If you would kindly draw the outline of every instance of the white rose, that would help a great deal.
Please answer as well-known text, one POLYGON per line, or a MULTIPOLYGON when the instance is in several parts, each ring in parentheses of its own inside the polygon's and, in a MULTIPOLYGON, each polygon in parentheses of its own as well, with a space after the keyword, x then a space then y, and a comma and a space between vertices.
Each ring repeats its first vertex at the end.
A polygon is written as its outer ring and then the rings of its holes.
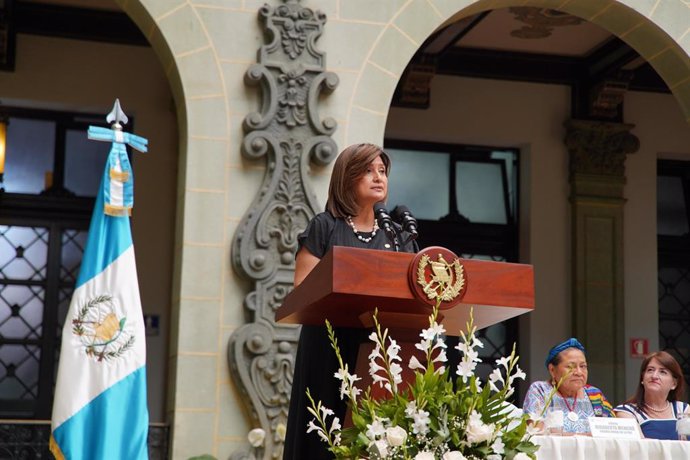
POLYGON ((513 460, 531 460, 531 458, 526 454, 522 452, 518 453, 513 457, 513 460))
POLYGON ((247 437, 250 443, 254 447, 259 447, 263 445, 266 433, 263 429, 259 428, 255 428, 248 433, 247 437))
POLYGON ((414 460, 435 460, 435 455, 431 452, 425 451, 423 452, 419 452, 414 458, 414 460))
POLYGON ((466 460, 466 458, 461 452, 457 451, 449 451, 451 452, 447 452, 443 455, 442 460, 466 460))
POLYGON ((470 416, 468 425, 466 431, 466 437, 468 442, 472 444, 477 444, 492 440, 494 429, 494 424, 486 424, 481 421, 481 416, 474 411, 470 416))
POLYGON ((406 431, 402 428, 398 426, 393 426, 395 427, 390 427, 386 429, 386 438, 389 445, 395 447, 402 446, 405 442, 407 435, 406 431))

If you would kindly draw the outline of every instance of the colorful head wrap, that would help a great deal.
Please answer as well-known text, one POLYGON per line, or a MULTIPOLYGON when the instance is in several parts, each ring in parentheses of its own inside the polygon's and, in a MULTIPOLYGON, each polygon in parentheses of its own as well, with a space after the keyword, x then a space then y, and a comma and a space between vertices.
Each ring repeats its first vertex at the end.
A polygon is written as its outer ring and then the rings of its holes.
POLYGON ((545 361, 545 365, 548 369, 548 366, 556 357, 559 353, 569 348, 576 348, 580 350, 585 354, 585 349, 583 345, 575 338, 571 338, 559 344, 558 344, 551 348, 549 352, 545 361))

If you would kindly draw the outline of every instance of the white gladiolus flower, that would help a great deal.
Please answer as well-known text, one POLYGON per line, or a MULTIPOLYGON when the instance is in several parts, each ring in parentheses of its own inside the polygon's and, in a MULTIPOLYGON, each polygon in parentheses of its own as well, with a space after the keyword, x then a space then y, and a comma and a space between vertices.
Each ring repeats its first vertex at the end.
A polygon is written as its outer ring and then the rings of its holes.
POLYGON ((432 452, 424 451, 423 452, 419 452, 414 458, 414 460, 435 460, 435 456, 432 452))
POLYGON ((406 431, 400 426, 393 426, 395 427, 390 427, 386 429, 386 439, 389 445, 395 447, 402 446, 405 442, 407 435, 406 431))
POLYGON ((502 374, 500 370, 501 369, 495 368, 491 373, 489 377, 489 383, 490 387, 494 392, 498 392, 500 391, 495 382, 499 382, 503 383, 504 381, 502 374))
POLYGON ((467 381, 474 373, 476 367, 476 363, 472 362, 467 362, 463 360, 458 364, 457 369, 457 375, 463 377, 463 382, 467 382, 467 381))
POLYGON ((498 437, 491 446, 492 449, 494 453, 499 454, 504 454, 505 450, 505 445, 502 440, 501 437, 498 437))
POLYGON ((497 366, 501 366, 505 368, 506 370, 509 369, 510 362, 510 358, 508 357, 502 357, 498 359, 497 358, 495 362, 497 366))
POLYGON ((425 371, 426 369, 419 361, 416 356, 412 355, 410 359, 408 364, 408 368, 412 370, 418 370, 425 371))
POLYGON ((447 362, 447 356, 445 350, 441 349, 441 350, 433 360, 433 362, 439 362, 443 363, 447 362))
POLYGON ((327 416, 332 415, 334 414, 333 410, 330 409, 325 406, 321 406, 320 411, 321 409, 322 417, 325 419, 327 416))
POLYGON ((451 451, 447 452, 443 455, 442 460, 466 460, 466 458, 461 452, 457 451, 451 451))
POLYGON ((323 429, 315 424, 313 418, 308 424, 307 433, 312 433, 310 432, 315 431, 322 441, 327 443, 328 441, 328 437, 323 429))
POLYGON ((362 379, 355 374, 349 374, 348 369, 347 363, 343 369, 339 369, 334 375, 335 379, 341 380, 340 395, 340 399, 343 400, 346 394, 351 398, 353 402, 356 402, 356 397, 361 393, 361 389, 354 386, 354 383, 362 379))
POLYGON ((500 460, 502 459, 501 455, 495 454, 491 454, 487 456, 486 460, 500 460))
POLYGON ((254 447, 258 447, 263 446, 266 434, 265 430, 258 428, 250 430, 247 436, 249 443, 254 447))
POLYGON ((341 429, 342 427, 341 425, 338 417, 334 417, 333 421, 330 428, 329 432, 332 433, 341 429))
POLYGON ((421 341, 415 344, 415 348, 416 348, 426 353, 431 347, 433 343, 429 340, 421 340, 421 341))
POLYGON ((368 357, 369 361, 373 361, 378 358, 382 358, 380 346, 379 347, 378 342, 368 357))
POLYGON ((478 394, 479 393, 482 391, 482 382, 480 378, 476 376, 475 381, 475 390, 478 394))
POLYGON ((377 440, 386 434, 386 429, 383 423, 384 420, 377 417, 371 424, 367 424, 367 428, 366 435, 369 440, 373 441, 377 440))
POLYGON ((413 400, 408 402, 406 406, 405 413, 408 418, 412 418, 416 412, 417 408, 416 407, 416 402, 417 401, 413 400))
POLYGON ((429 328, 423 329, 419 336, 424 339, 430 341, 439 336, 445 334, 446 331, 444 327, 436 322, 433 322, 429 328))
POLYGON ((513 460, 531 460, 531 458, 527 454, 523 452, 518 452, 513 458, 513 460))
POLYGON ((390 385, 388 382, 386 377, 378 375, 379 374, 373 374, 372 377, 373 381, 373 385, 378 383, 380 387, 381 386, 390 387, 390 385))
POLYGON ((385 372, 385 368, 379 365, 376 361, 372 360, 370 360, 369 365, 369 372, 372 377, 374 377, 379 371, 384 370, 385 372))
POLYGON ((388 356, 391 361, 394 360, 398 360, 402 359, 399 356, 399 352, 401 348, 394 339, 389 338, 390 345, 388 346, 387 350, 388 356))
POLYGON ((390 371, 393 377, 393 380, 395 384, 397 384, 402 383, 402 379, 401 375, 402 371, 402 367, 397 363, 391 363, 390 367, 390 371))
POLYGON ((468 350, 465 354, 464 360, 465 358, 465 360, 470 362, 477 363, 481 362, 478 352, 473 349, 468 349, 468 350))
POLYGON ((418 434, 425 435, 429 430, 429 422, 430 424, 429 412, 422 410, 417 410, 413 417, 413 433, 418 434))
POLYGON ((524 371, 522 371, 516 364, 515 369, 515 371, 509 379, 509 384, 512 384, 513 381, 518 378, 523 380, 523 382, 526 378, 526 375, 524 371))

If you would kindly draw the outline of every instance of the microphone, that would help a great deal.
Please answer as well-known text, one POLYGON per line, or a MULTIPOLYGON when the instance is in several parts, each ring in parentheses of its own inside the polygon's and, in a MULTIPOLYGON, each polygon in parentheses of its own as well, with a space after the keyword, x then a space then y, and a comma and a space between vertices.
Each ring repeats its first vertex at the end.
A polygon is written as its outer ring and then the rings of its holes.
POLYGON ((415 240, 418 236, 418 224, 416 219, 407 207, 403 205, 398 205, 393 209, 391 213, 393 220, 397 222, 402 226, 404 230, 410 234, 405 244, 410 241, 415 240))
POLYGON ((386 208, 383 202, 377 202, 374 206, 374 213, 378 224, 380 228, 384 230, 389 239, 396 244, 396 251, 397 249, 397 235, 394 226, 393 221, 386 208))

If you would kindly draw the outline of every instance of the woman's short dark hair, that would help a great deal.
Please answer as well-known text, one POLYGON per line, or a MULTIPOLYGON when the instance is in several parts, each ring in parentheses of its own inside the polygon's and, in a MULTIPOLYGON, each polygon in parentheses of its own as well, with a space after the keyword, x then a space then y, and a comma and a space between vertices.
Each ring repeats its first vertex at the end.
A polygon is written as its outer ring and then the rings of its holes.
POLYGON ((390 159, 380 146, 368 143, 352 144, 340 153, 335 162, 332 173, 329 188, 326 209, 336 218, 343 218, 357 215, 359 209, 356 201, 355 190, 356 182, 366 173, 367 167, 380 155, 385 167, 387 177, 390 170, 390 159))
POLYGON ((644 408, 645 402, 645 390, 642 383, 645 372, 652 359, 656 359, 662 366, 669 370, 676 381, 676 385, 675 389, 671 390, 666 399, 670 401, 675 401, 684 397, 685 385, 685 381, 681 367, 674 357, 670 354, 664 351, 658 351, 647 356, 643 361, 641 365, 637 389, 635 395, 626 402, 633 403, 640 409, 644 408))

